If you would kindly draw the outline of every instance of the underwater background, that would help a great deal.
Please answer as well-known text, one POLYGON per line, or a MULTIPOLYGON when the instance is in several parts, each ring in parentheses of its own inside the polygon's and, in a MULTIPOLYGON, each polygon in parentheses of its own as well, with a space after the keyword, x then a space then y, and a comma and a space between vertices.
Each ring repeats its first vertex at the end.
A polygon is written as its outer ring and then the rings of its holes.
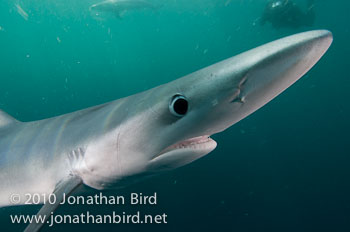
MULTIPOLYGON (((197 161, 184 167, 107 194, 127 195, 131 192, 139 192, 145 195, 158 192, 158 204, 154 206, 72 206, 66 205, 59 208, 57 214, 76 214, 88 210, 95 215, 119 211, 134 212, 138 210, 148 214, 167 213, 168 224, 137 225, 133 224, 58 224, 51 228, 44 227, 43 231, 231 231, 245 232, 258 231, 280 232, 327 231, 343 232, 350 231, 350 80, 349 72, 350 64, 350 1, 314 0, 315 23, 311 26, 276 29, 268 23, 261 25, 259 21, 266 5, 267 0, 177 0, 149 1, 162 6, 155 10, 134 10, 119 18, 107 13, 98 16, 88 9, 96 0, 0 0, 0 108, 21 121, 32 121, 67 113, 127 96, 173 80, 204 67, 244 51, 285 36, 312 29, 327 29, 333 31, 334 43, 318 64, 300 80, 267 105, 227 130, 212 137, 218 142, 218 146, 212 153, 197 161)), ((17 207, 0 208, 1 231, 22 231, 26 225, 11 224, 9 214, 35 214, 40 207, 36 206, 17 207)), ((294 0, 299 5, 304 8, 305 0, 294 0)))

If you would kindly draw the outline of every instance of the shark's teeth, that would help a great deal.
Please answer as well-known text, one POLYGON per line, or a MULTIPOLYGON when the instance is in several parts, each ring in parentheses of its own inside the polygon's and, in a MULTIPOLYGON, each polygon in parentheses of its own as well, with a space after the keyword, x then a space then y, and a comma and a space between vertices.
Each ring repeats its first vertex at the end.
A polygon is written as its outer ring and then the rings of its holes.
POLYGON ((198 137, 192 138, 188 140, 182 141, 167 148, 170 148, 168 149, 177 148, 186 148, 196 146, 201 144, 204 143, 208 142, 210 140, 209 136, 202 136, 198 137))
POLYGON ((160 152, 160 153, 153 157, 153 159, 157 157, 161 156, 161 155, 174 150, 183 149, 199 149, 206 145, 203 145, 213 140, 208 136, 210 135, 203 135, 205 136, 200 136, 181 141, 168 147, 160 152))

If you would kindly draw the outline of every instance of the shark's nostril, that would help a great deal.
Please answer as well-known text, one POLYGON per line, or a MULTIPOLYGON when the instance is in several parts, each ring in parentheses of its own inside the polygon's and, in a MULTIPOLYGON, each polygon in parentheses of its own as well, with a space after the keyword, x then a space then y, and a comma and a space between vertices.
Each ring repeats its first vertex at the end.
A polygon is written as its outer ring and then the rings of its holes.
POLYGON ((237 89, 237 91, 234 95, 231 101, 230 102, 230 103, 239 102, 240 102, 239 98, 240 99, 241 90, 239 89, 237 89))
POLYGON ((243 94, 242 88, 245 82, 246 82, 246 78, 243 83, 242 81, 241 83, 240 83, 236 93, 235 92, 233 99, 229 102, 232 103, 244 103, 245 101, 245 96, 242 96, 243 94))
POLYGON ((230 101, 230 103, 234 103, 235 102, 240 103, 244 103, 245 101, 245 96, 242 96, 242 92, 243 92, 242 90, 247 81, 248 77, 247 73, 241 80, 238 85, 237 91, 234 96, 233 98, 234 99, 230 101))

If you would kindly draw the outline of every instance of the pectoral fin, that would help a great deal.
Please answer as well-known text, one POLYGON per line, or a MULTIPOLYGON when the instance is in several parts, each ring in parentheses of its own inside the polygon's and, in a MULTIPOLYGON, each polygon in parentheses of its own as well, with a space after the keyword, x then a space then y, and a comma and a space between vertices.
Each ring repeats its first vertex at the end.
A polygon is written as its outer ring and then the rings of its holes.
POLYGON ((37 214, 37 218, 38 217, 46 218, 44 219, 46 220, 39 223, 34 222, 34 219, 32 223, 28 225, 24 232, 35 232, 39 231, 46 222, 51 214, 51 212, 54 212, 58 207, 63 200, 64 194, 66 195, 70 195, 74 190, 82 184, 82 181, 80 177, 72 175, 69 175, 69 176, 60 181, 56 186, 56 187, 53 193, 56 197, 56 201, 52 204, 46 202, 37 214))

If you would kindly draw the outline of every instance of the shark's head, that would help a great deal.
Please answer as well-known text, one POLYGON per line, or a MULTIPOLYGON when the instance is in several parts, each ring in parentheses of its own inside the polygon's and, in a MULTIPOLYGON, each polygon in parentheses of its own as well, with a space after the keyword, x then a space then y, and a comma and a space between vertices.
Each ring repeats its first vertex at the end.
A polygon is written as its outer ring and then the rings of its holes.
POLYGON ((116 104, 116 108, 123 108, 126 120, 117 129, 111 140, 117 141, 114 146, 115 152, 113 160, 109 160, 108 174, 114 169, 114 178, 152 174, 160 171, 173 169, 187 164, 202 157, 216 148, 216 142, 209 137, 226 129, 255 111, 271 100, 291 85, 307 72, 321 57, 325 53, 333 40, 330 31, 318 30, 298 34, 269 43, 205 68, 169 83, 127 98, 116 104))

